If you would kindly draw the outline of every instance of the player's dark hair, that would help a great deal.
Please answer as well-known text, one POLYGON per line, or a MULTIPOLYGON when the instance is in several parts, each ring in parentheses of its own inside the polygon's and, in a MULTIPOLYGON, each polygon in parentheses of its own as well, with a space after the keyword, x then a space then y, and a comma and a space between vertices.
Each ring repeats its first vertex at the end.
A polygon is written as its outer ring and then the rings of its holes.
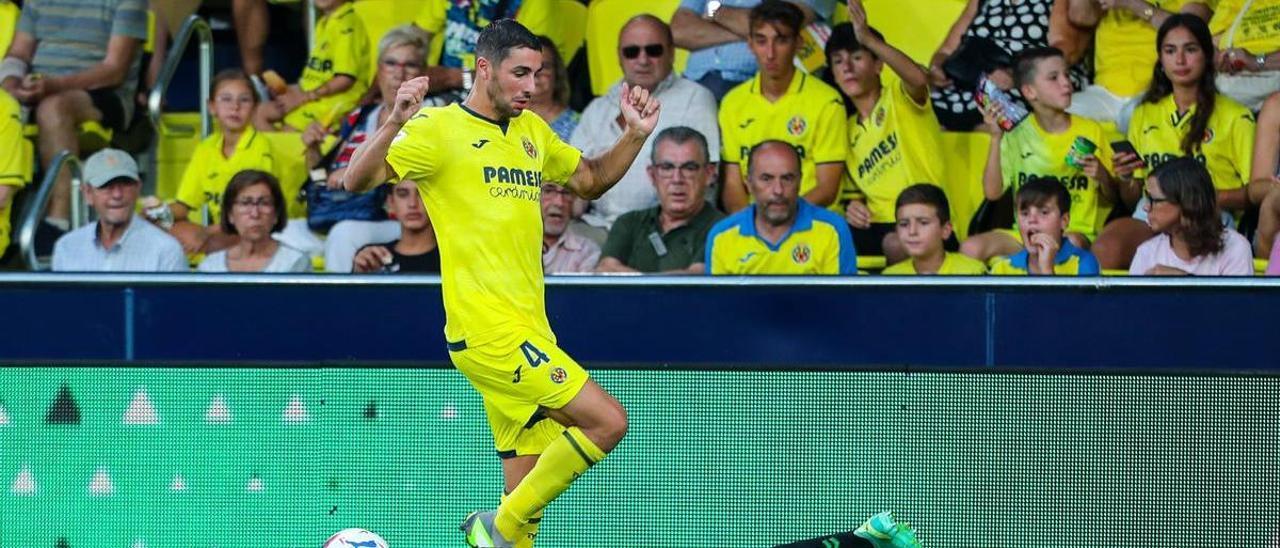
POLYGON ((1180 157, 1169 161, 1156 168, 1151 175, 1169 203, 1178 206, 1181 213, 1181 220, 1178 228, 1179 236, 1186 242, 1191 253, 1197 257, 1218 253, 1224 248, 1223 229, 1217 204, 1216 191, 1210 173, 1201 163, 1190 157, 1180 157))
POLYGON ((665 129, 658 133, 654 140, 651 149, 651 163, 657 163, 658 145, 665 141, 670 141, 677 145, 682 145, 690 141, 697 143, 701 152, 702 162, 706 163, 710 161, 709 154, 709 147, 706 138, 698 131, 689 127, 683 126, 673 126, 665 129))
POLYGON ((1055 203, 1061 213, 1066 214, 1070 212, 1071 198, 1069 191, 1061 182, 1053 178, 1032 176, 1016 193, 1016 202, 1017 210, 1020 211, 1028 207, 1034 207, 1043 206, 1049 203, 1055 203))
POLYGON ((1204 55, 1204 64, 1203 71, 1197 84, 1196 110, 1179 146, 1185 155, 1194 155, 1205 137, 1209 122, 1214 110, 1218 91, 1216 87, 1215 50, 1212 35, 1206 23, 1197 16, 1178 13, 1168 17, 1158 30, 1156 43, 1157 61, 1154 66, 1153 76, 1148 89, 1142 99, 1143 103, 1156 103, 1173 93, 1173 85, 1159 59, 1160 52, 1167 35, 1176 28, 1182 28, 1190 32, 1198 44, 1204 55))
POLYGON ((1016 86, 1029 85, 1035 78, 1038 72, 1038 65, 1044 60, 1054 58, 1065 58, 1063 51, 1054 47, 1034 47, 1023 50, 1014 58, 1014 77, 1016 86))
MULTIPOLYGON (((852 54, 862 51, 878 59, 876 54, 857 41, 851 23, 846 22, 838 24, 832 28, 830 36, 825 46, 824 51, 828 67, 832 66, 832 57, 836 52, 845 51, 852 54)), ((883 35, 876 29, 870 27, 870 33, 878 39, 884 41, 883 35)))
POLYGON ((903 189, 896 200, 895 211, 907 205, 919 204, 933 207, 939 220, 943 224, 950 222, 949 202, 943 190, 938 186, 927 183, 918 183, 903 189))
POLYGON ((782 0, 765 0, 750 10, 749 17, 749 29, 753 30, 764 24, 778 24, 789 29, 792 36, 798 36, 804 22, 804 13, 795 5, 782 0))
POLYGON ((244 170, 235 174, 227 186, 223 194, 220 220, 223 231, 228 234, 237 235, 236 229, 231 222, 231 212, 238 197, 246 189, 258 184, 264 184, 268 186, 277 219, 271 232, 279 232, 285 229, 288 218, 283 192, 277 179, 269 173, 257 170, 244 170))
POLYGON ((254 105, 257 105, 259 101, 256 93, 254 93, 254 85, 248 74, 241 69, 225 69, 217 73, 214 77, 210 86, 210 99, 213 100, 217 94, 217 90, 225 83, 239 81, 245 84, 250 93, 254 105))
POLYGON ((495 68, 505 60, 512 50, 519 48, 526 48, 541 52, 542 46, 536 35, 515 20, 509 19, 501 19, 490 23, 480 34, 476 43, 475 53, 478 58, 486 58, 495 68))
POLYGON ((771 148, 776 146, 780 146, 791 152, 795 160, 798 172, 802 171, 802 158, 796 147, 790 143, 784 141, 773 139, 769 139, 756 144, 749 150, 748 157, 748 175, 754 171, 754 161, 758 152, 765 148, 771 148))

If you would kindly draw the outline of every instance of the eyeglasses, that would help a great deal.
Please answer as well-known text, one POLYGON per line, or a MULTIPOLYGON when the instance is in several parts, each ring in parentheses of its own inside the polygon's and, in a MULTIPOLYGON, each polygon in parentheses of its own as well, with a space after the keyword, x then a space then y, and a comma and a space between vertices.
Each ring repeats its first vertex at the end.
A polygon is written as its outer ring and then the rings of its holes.
POLYGON ((422 69, 422 63, 418 62, 400 62, 393 59, 385 59, 381 60, 381 67, 388 69, 395 69, 418 70, 422 69))
POLYGON ((237 200, 233 203, 237 208, 244 209, 256 208, 262 210, 267 210, 274 209, 274 204, 272 200, 268 198, 260 198, 258 199, 245 199, 237 200))
POLYGON ((670 162, 664 162, 653 165, 660 176, 667 177, 672 176, 677 169, 687 177, 691 177, 695 175, 702 169, 705 164, 689 161, 678 166, 670 162))
POLYGON ((633 59, 637 58, 642 50, 649 58, 657 58, 663 56, 666 47, 662 44, 648 44, 643 46, 637 45, 623 46, 621 50, 623 57, 627 59, 633 59))
POLYGON ((1160 203, 1173 203, 1170 199, 1166 197, 1157 198, 1152 196, 1144 186, 1143 191, 1143 196, 1148 202, 1150 206, 1154 206, 1160 203))

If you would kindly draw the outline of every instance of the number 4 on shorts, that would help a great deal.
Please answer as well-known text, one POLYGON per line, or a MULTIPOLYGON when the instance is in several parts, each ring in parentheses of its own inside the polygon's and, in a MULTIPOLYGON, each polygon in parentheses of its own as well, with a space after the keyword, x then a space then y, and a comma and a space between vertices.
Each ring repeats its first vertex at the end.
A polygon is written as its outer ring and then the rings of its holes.
POLYGON ((531 344, 531 343, 527 341, 522 344, 520 348, 524 356, 532 368, 536 368, 543 363, 549 363, 550 360, 547 354, 546 354, 531 344))

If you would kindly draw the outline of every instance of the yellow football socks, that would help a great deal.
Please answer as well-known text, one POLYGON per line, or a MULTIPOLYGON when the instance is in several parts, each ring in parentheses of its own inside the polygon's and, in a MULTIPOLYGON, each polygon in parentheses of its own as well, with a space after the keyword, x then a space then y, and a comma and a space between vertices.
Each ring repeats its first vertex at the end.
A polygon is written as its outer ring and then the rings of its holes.
POLYGON ((597 447, 578 427, 570 427, 565 429, 562 435, 549 444, 529 473, 501 504, 497 511, 494 523, 499 532, 509 540, 518 539, 522 531, 539 515, 544 507, 567 489, 574 480, 586 472, 588 468, 605 457, 605 452, 597 447))
MULTIPOLYGON (((543 515, 543 510, 539 510, 529 521, 518 536, 520 537, 513 540, 516 548, 533 548, 540 526, 540 522, 543 515)), ((501 495, 500 501, 504 503, 508 496, 505 492, 501 495)))

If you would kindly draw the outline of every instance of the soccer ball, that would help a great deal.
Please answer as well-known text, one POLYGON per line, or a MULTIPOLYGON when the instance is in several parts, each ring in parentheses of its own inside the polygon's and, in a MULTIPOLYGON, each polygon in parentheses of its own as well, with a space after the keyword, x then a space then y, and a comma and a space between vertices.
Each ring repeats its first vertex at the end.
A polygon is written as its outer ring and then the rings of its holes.
POLYGON ((377 534, 363 529, 355 528, 349 528, 338 532, 333 535, 323 544, 323 548, 388 548, 388 543, 381 537, 377 534))

